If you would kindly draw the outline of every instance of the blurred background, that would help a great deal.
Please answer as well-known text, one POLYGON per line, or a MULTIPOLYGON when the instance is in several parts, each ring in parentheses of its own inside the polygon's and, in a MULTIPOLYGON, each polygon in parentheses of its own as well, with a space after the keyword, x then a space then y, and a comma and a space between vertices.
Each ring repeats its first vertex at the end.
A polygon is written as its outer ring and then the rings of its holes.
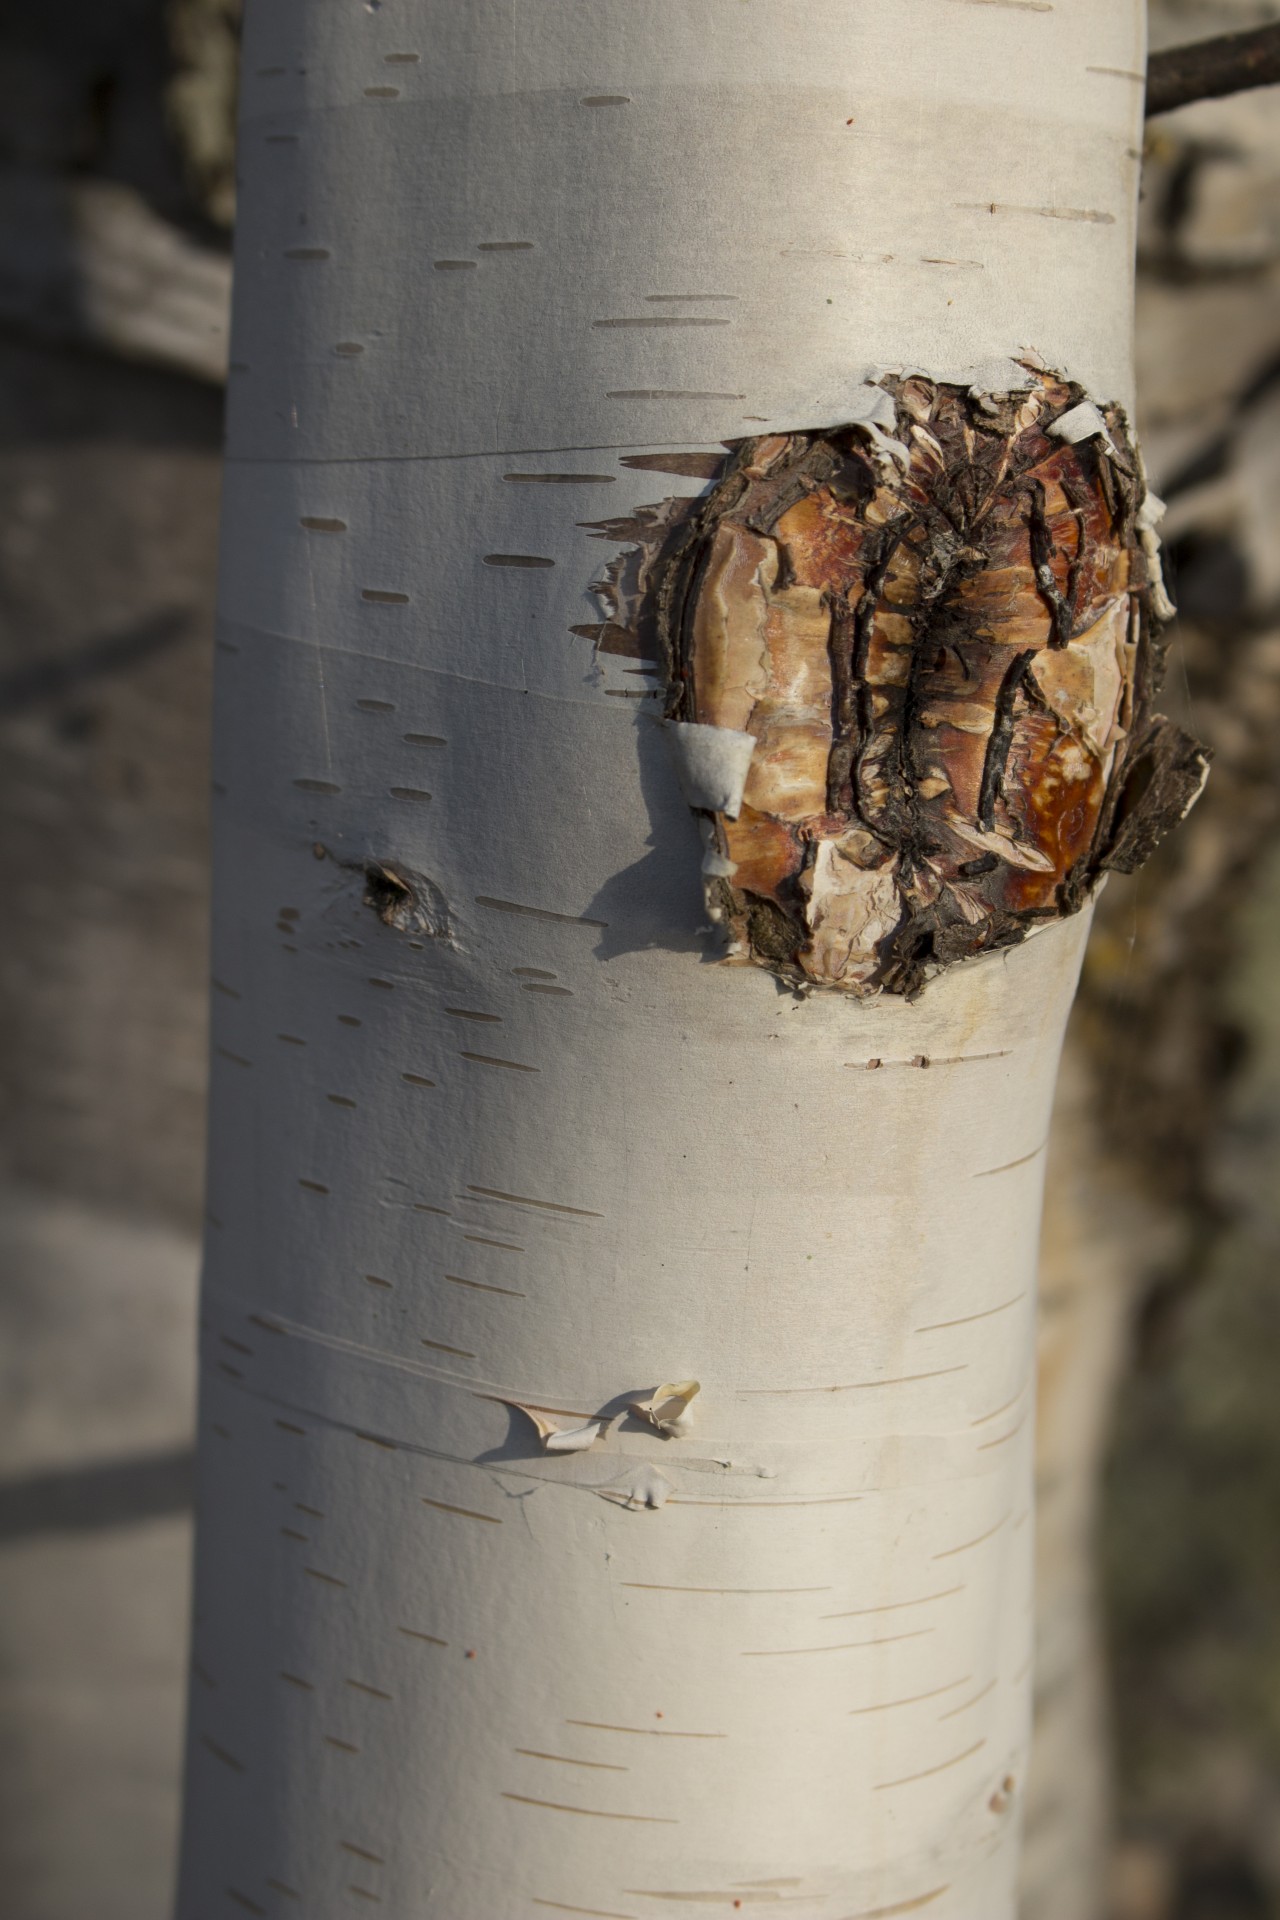
MULTIPOLYGON (((0 28, 0 896, 6 903, 0 970, 0 1881, 7 1920, 161 1920, 168 1911, 176 1834, 185 1654, 205 1048, 208 701, 227 314, 238 0, 62 0, 57 9, 9 9, 0 28)), ((1041 1648, 1025 1920, 1260 1920, 1280 1913, 1280 1193, 1280 99, 1274 89, 1183 108, 1148 125, 1137 316, 1140 427, 1153 487, 1170 503, 1165 530, 1179 615, 1166 702, 1217 754, 1207 798, 1155 864, 1104 896, 1065 1064, 1045 1226, 1040 1437, 1041 1648), (1068 1890, 1096 1870, 1101 1891, 1088 1910, 1068 1890)), ((1153 47, 1280 19, 1280 0, 1151 0, 1153 47)))

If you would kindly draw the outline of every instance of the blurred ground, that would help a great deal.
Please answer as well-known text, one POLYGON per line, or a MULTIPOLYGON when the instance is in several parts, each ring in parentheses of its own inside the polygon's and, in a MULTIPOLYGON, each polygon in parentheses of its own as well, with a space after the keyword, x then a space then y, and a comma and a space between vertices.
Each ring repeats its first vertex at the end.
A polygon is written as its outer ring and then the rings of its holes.
POLYGON ((207 920, 207 728, 222 396, 215 386, 119 358, 120 345, 153 343, 147 276, 131 271, 150 208, 187 219, 194 240, 159 252, 165 272, 201 259, 202 223, 164 124, 163 85, 169 62, 157 6, 73 1, 58 16, 8 15, 0 26, 0 314, 12 324, 0 338, 0 893, 6 902, 0 957, 0 1889, 4 1920, 160 1920, 170 1910, 186 1665, 197 1251, 202 1173, 207 920), (122 298, 104 308, 118 351, 93 352, 67 269, 66 228, 44 249, 33 246, 31 218, 102 178, 126 196, 99 269, 122 298))
POLYGON ((207 722, 220 396, 175 376, 0 338, 0 888, 7 903, 0 972, 0 1873, 5 1920, 159 1920, 168 1910, 177 1814, 190 1542, 190 1466, 205 1060, 207 722))
POLYGON ((195 1229, 200 1208, 205 1026, 207 733, 217 503, 220 396, 179 378, 10 339, 0 344, 0 864, 12 935, 0 950, 0 1056, 5 1064, 0 1149, 8 1176, 195 1229))
MULTIPOLYGON (((1218 753, 1208 804, 1151 868, 1108 898, 1076 1023, 1076 1042, 1092 1054, 1107 1144, 1173 1241, 1155 1259, 1132 1255, 1140 1287, 1135 1358, 1120 1387, 1101 1511, 1101 1574, 1113 1693, 1119 1823, 1114 1920, 1262 1920, 1280 1914, 1280 1402, 1270 1373, 1280 1334, 1280 834, 1280 103, 1274 90, 1184 109, 1151 125, 1145 169, 1137 332, 1140 420, 1155 487, 1171 503, 1164 529, 1180 618, 1168 693, 1218 753)), ((1278 6, 1165 0, 1151 9, 1154 45, 1280 17, 1278 6)))
POLYGON ((1104 1508, 1103 1551, 1125 1844, 1120 1866, 1121 1920, 1260 1920, 1280 1913, 1280 1406, 1274 1360, 1280 1348, 1280 1004, 1275 963, 1280 947, 1280 858, 1273 853, 1240 917, 1238 954, 1229 988, 1248 1056, 1227 1103, 1219 1166, 1232 1208, 1204 1261, 1166 1349, 1122 1384, 1104 1508))
MULTIPOLYGON (((227 131, 234 0, 68 0, 64 9, 0 22, 0 370, 0 895, 8 903, 0 977, 0 1871, 5 1920, 163 1920, 170 1895, 185 1635, 194 1298, 204 1084, 206 734, 218 472, 218 226, 232 210, 227 131), (115 224, 79 279, 64 270, 84 212, 108 206, 115 224), (38 277, 4 276, 28 246, 33 206, 62 221, 38 277), (175 290, 165 329, 150 324, 164 285, 175 290), (94 276, 127 299, 85 303, 94 276)), ((1128 1270, 1138 1356, 1121 1387, 1102 1517, 1102 1582, 1116 1703, 1114 1920, 1280 1920, 1280 1401, 1269 1376, 1280 1330, 1280 835, 1280 115, 1274 93, 1187 109, 1152 128, 1146 170, 1138 339, 1143 434, 1168 524, 1182 618, 1170 694, 1219 753, 1209 799, 1157 869, 1108 892, 1070 1045, 1073 1098, 1084 1088, 1111 1178, 1126 1190, 1112 1236, 1128 1270)), ((1157 45, 1280 16, 1280 0, 1160 0, 1151 12, 1157 45)))
POLYGON ((0 1231, 4 1481, 0 1488, 0 1872, 6 1920, 159 1920, 168 1911, 176 1828, 186 1654, 196 1258, 191 1239, 160 1226, 125 1223, 73 1203, 10 1190, 0 1195, 0 1231))

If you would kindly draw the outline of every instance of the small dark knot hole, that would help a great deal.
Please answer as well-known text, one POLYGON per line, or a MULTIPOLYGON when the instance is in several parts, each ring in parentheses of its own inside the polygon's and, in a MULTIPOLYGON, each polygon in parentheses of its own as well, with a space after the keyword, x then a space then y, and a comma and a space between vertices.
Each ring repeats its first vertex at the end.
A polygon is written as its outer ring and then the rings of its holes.
POLYGON ((419 925, 417 896, 412 884, 393 868, 374 862, 365 867, 365 882, 364 903, 374 910, 383 924, 401 931, 410 931, 419 925))

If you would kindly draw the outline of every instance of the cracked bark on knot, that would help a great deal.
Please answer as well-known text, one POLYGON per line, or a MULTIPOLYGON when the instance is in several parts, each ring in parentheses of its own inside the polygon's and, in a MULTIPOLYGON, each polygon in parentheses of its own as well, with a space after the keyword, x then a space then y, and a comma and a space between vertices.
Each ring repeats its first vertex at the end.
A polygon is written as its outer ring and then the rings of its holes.
MULTIPOLYGON (((736 445, 715 488, 692 511, 649 518, 655 541, 613 576, 642 582, 669 675, 668 717, 755 738, 740 813, 710 813, 709 909, 728 934, 731 958, 763 964, 797 984, 912 994, 941 967, 1021 939, 1035 926, 1078 909, 1103 868, 1135 866, 1196 797, 1207 761, 1202 749, 1150 709, 1161 671, 1158 570, 1139 461, 1119 409, 1094 409, 1078 385, 1035 371, 1024 390, 988 395, 918 377, 883 381, 879 418, 827 431, 770 435, 736 445)), ((618 621, 640 630, 619 592, 618 621)))

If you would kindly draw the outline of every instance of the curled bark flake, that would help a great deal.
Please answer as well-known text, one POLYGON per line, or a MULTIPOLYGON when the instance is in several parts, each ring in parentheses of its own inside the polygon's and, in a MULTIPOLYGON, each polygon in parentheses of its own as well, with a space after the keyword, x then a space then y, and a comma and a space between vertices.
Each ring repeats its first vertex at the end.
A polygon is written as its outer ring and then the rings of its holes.
POLYGON ((598 1496, 629 1511, 658 1511, 665 1505, 672 1492, 672 1484, 660 1471, 649 1463, 641 1461, 630 1464, 622 1477, 593 1489, 598 1496))
POLYGON ((673 502, 649 511, 639 546, 611 569, 612 605, 668 674, 668 721, 754 739, 738 808, 704 806, 708 908, 727 933, 731 957, 764 965, 797 985, 912 994, 941 967, 1019 940, 1036 925, 1076 910, 1103 869, 1136 865, 1195 799, 1208 764, 1203 749, 1149 710, 1161 669, 1159 593, 1137 457, 1119 409, 1097 409, 1079 386, 1032 368, 1022 391, 988 395, 918 377, 884 380, 852 423, 828 431, 765 436, 733 447, 715 487, 696 505, 673 502))
POLYGON ((690 505, 687 499, 674 498, 638 509, 632 517, 581 523, 593 536, 613 542, 625 542, 592 586, 608 608, 609 616, 604 622, 578 625, 571 629, 577 636, 594 641, 596 654, 609 654, 656 665, 663 655, 657 621, 657 581, 674 548, 678 548, 690 505))
POLYGON ((689 1431, 693 1424, 692 1402, 700 1391, 700 1383, 694 1379, 660 1385, 648 1400, 630 1403, 629 1412, 645 1421, 666 1438, 682 1436, 689 1431))
POLYGON ((581 1420, 576 1425, 568 1426, 560 1419, 536 1407, 515 1401, 502 1402, 522 1414, 535 1427, 542 1449, 549 1453, 565 1453, 585 1451, 592 1447, 607 1425, 606 1420, 598 1417, 581 1420))

